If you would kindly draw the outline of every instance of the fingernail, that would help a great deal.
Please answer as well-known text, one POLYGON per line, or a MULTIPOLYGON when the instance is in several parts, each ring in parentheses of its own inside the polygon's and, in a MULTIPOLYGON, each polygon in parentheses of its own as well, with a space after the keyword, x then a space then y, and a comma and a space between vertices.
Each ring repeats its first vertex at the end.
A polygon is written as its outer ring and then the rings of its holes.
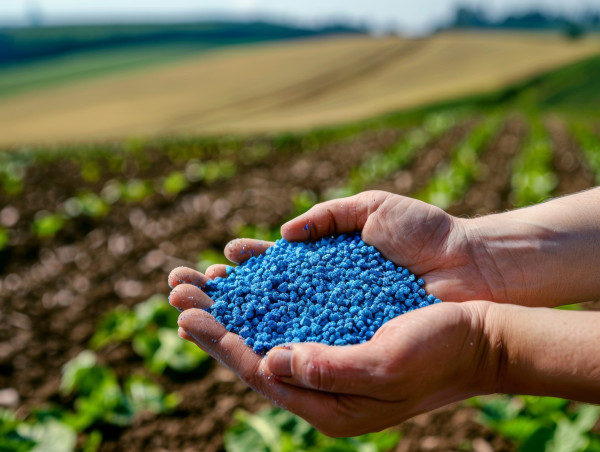
POLYGON ((281 377, 291 377, 292 375, 291 361, 292 357, 292 350, 288 348, 281 347, 277 347, 269 353, 269 368, 276 376, 281 377))

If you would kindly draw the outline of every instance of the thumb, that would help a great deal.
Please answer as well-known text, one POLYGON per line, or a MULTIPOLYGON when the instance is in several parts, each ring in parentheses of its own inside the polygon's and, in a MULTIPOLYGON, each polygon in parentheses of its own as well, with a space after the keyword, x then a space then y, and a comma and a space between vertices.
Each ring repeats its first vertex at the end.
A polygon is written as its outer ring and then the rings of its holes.
POLYGON ((375 392, 374 384, 386 361, 379 354, 374 352, 373 347, 369 341, 363 344, 348 346, 329 346, 317 343, 297 343, 286 346, 276 347, 269 352, 266 358, 266 363, 270 371, 284 382, 293 385, 326 392, 362 395, 369 395, 375 392))
POLYGON ((318 204, 305 213, 286 223, 281 227, 281 233, 283 238, 289 241, 300 241, 313 240, 330 235, 356 232, 362 230, 369 216, 376 211, 379 207, 390 194, 383 191, 367 191, 354 196, 329 201, 318 204))

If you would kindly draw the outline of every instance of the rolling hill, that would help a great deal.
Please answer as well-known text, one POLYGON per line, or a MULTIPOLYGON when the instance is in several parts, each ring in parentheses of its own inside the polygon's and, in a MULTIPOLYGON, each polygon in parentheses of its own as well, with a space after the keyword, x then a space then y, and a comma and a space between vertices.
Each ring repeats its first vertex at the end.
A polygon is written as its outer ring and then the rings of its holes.
POLYGON ((598 38, 587 38, 573 43, 552 35, 504 33, 447 33, 420 40, 407 40, 394 37, 378 38, 349 36, 233 47, 156 67, 112 75, 53 88, 35 90, 4 99, 0 104, 0 146, 114 139, 132 136, 158 136, 179 134, 252 133, 304 129, 356 120, 400 109, 404 109, 452 98, 495 90, 529 79, 544 72, 597 54, 600 49, 598 38))

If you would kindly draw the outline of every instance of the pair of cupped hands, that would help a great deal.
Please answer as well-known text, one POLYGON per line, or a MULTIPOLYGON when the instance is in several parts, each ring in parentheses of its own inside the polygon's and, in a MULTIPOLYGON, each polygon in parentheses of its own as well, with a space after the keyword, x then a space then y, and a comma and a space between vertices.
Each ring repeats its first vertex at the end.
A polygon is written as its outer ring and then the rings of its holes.
MULTIPOLYGON (((220 264, 209 267, 204 274, 192 269, 181 267, 172 271, 169 277, 171 304, 183 311, 179 318, 179 336, 197 345, 236 373, 245 383, 280 406, 302 417, 328 436, 352 436, 383 429, 423 412, 475 395, 501 391, 502 382, 502 349, 488 333, 488 310, 496 303, 520 303, 509 299, 509 283, 498 271, 494 261, 487 258, 468 220, 453 217, 438 208, 411 198, 376 191, 318 204, 307 212, 282 226, 281 235, 288 241, 314 240, 325 236, 360 231, 363 242, 375 247, 387 258, 424 279, 426 291, 444 302, 407 313, 384 324, 368 342, 350 346, 330 346, 314 343, 297 343, 275 348, 264 357, 254 353, 239 336, 229 331, 204 310, 214 302, 201 290, 207 280, 226 276, 226 267, 220 264)), ((226 246, 225 255, 231 261, 241 263, 252 255, 262 253, 273 244, 249 239, 237 239, 226 246)))

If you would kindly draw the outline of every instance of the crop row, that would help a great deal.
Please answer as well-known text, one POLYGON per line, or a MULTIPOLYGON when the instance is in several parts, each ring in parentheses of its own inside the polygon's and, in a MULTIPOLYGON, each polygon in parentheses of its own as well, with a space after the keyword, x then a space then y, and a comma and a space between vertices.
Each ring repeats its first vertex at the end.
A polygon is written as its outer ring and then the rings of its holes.
MULTIPOLYGON (((102 213, 105 205, 111 208, 121 203, 125 206, 134 206, 148 199, 144 193, 161 194, 168 202, 189 189, 191 193, 207 181, 203 170, 206 161, 190 159, 179 169, 151 179, 107 179, 96 192, 83 190, 64 200, 59 209, 51 214, 60 214, 65 222, 72 218, 87 216, 102 220, 108 213, 102 213)), ((151 375, 144 375, 144 383, 152 380, 152 371, 159 372, 167 368, 173 370, 182 363, 168 363, 165 356, 182 356, 183 364, 192 362, 180 351, 172 351, 183 343, 175 335, 175 322, 172 317, 167 321, 143 314, 144 308, 156 303, 168 308, 165 301, 144 303, 133 310, 121 308, 111 312, 101 321, 89 347, 93 349, 99 348, 100 357, 106 344, 127 342, 143 360, 151 375), (145 324, 141 318, 152 319, 145 324)), ((458 113, 433 113, 426 119, 423 126, 407 130, 397 143, 378 154, 368 157, 354 169, 338 194, 349 194, 368 188, 374 183, 405 169, 428 143, 447 132, 463 118, 458 113)), ((419 192, 427 201, 448 204, 456 202, 479 176, 479 159, 498 129, 499 116, 489 116, 452 149, 448 158, 439 165, 424 190, 419 192), (453 195, 442 200, 437 193, 446 185, 453 195)), ((238 422, 226 436, 227 450, 234 450, 238 435, 254 442, 276 437, 277 448, 287 443, 299 447, 298 438, 305 438, 314 450, 329 444, 300 420, 284 418, 289 414, 274 411, 254 415, 238 414, 238 422), (271 429, 259 430, 266 422, 271 429)), ((522 174, 512 182, 513 198, 523 203, 534 202, 552 194, 552 189, 538 190, 533 175, 553 175, 551 146, 547 133, 540 121, 532 126, 532 132, 514 163, 515 174, 522 174)), ((289 201, 292 215, 302 212, 318 201, 336 193, 323 187, 322 189, 296 191, 289 201)), ((117 379, 117 385, 108 385, 124 404, 132 404, 131 384, 122 379, 117 379)), ((18 422, 5 413, 0 431, 10 425, 25 438, 36 421, 34 417, 25 422, 29 427, 17 426, 18 422)), ((245 225, 240 228, 240 235, 276 235, 274 231, 259 226, 245 225)), ((584 128, 586 135, 578 129, 573 129, 573 135, 582 143, 582 136, 592 144, 598 141, 591 128, 584 128)), ((222 257, 210 249, 200 255, 203 267, 222 257)), ((336 445, 345 450, 363 450, 360 438, 353 442, 336 445)), ((592 146, 583 147, 588 164, 597 170, 593 163, 592 146)), ((99 432, 88 426, 86 433, 92 443, 98 440, 99 432)), ((144 386, 148 393, 167 395, 158 387, 144 386)), ((580 414, 565 410, 566 416, 573 422, 577 422, 580 414)), ((68 407, 78 396, 75 388, 66 399, 68 407)), ((227 157, 222 161, 233 162, 237 172, 237 160, 227 157)), ((92 372, 111 376, 105 365, 104 370, 92 372)), ((104 418, 96 418, 95 422, 101 425, 108 421, 104 418)), ((89 363, 93 361, 88 353, 82 361, 89 363)), ((380 439, 372 437, 364 441, 377 443, 380 439)), ((75 405, 66 412, 77 413, 75 405)), ((202 364, 200 359, 188 369, 202 364)), ((123 406, 117 404, 115 410, 123 410, 123 406)), ((165 409, 172 406, 171 402, 165 403, 165 409)), ((89 367, 102 366, 94 362, 89 367)))
POLYGON ((455 203, 462 198, 473 181, 481 175, 482 171, 480 167, 479 158, 482 152, 487 149, 490 139, 496 134, 501 123, 498 115, 489 115, 483 122, 474 128, 471 132, 451 153, 450 160, 438 168, 425 189, 415 194, 415 197, 444 209, 455 203))
POLYGON ((591 125, 581 121, 577 121, 571 123, 571 130, 579 145, 579 146, 583 153, 589 167, 595 175, 596 184, 600 185, 600 137, 591 125))

